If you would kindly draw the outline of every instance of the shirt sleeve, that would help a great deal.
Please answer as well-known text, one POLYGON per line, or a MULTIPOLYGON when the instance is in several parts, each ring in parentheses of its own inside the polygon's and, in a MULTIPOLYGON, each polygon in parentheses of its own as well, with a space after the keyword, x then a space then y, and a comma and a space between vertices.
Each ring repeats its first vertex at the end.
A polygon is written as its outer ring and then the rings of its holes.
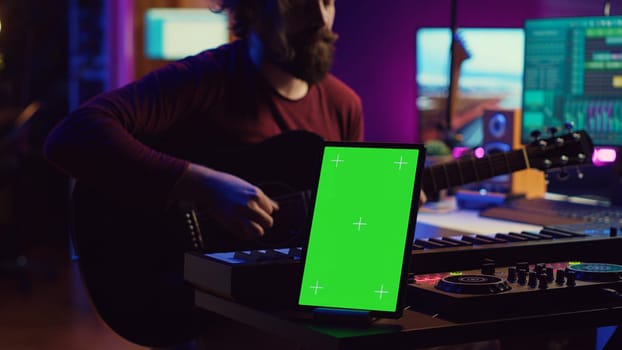
POLYGON ((348 134, 347 139, 352 141, 356 141, 360 142, 364 141, 364 116, 362 103, 360 97, 357 95, 355 99, 353 99, 351 110, 348 123, 350 126, 348 129, 348 134))
POLYGON ((70 176, 100 189, 111 196, 137 205, 163 207, 168 201, 170 192, 189 163, 185 160, 176 158, 151 148, 139 140, 146 138, 154 138, 165 133, 196 104, 197 96, 198 76, 189 61, 179 61, 154 72, 135 82, 118 89, 98 95, 78 108, 61 121, 49 134, 44 145, 44 155, 52 163, 70 176))

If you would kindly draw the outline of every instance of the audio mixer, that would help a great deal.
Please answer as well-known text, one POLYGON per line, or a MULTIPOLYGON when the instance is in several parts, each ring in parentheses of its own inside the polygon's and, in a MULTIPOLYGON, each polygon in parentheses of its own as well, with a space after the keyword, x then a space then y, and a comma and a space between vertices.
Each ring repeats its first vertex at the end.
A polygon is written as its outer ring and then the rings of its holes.
POLYGON ((409 283, 408 296, 409 303, 413 309, 439 315, 441 318, 459 321, 475 321, 479 319, 520 316, 538 313, 564 312, 619 305, 622 301, 620 290, 622 286, 622 265, 602 263, 544 263, 530 264, 526 262, 520 262, 508 267, 496 268, 493 262, 483 263, 481 269, 422 275, 414 275, 409 283))

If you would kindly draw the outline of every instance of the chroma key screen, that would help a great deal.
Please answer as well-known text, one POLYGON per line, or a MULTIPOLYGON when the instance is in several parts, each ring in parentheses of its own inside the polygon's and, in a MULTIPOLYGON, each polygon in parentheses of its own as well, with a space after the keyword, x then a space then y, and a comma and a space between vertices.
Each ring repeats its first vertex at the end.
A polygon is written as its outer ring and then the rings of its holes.
POLYGON ((308 245, 305 256, 299 304, 305 306, 389 312, 396 310, 406 250, 409 255, 411 242, 407 242, 411 212, 416 215, 419 194, 413 199, 418 166, 422 161, 421 149, 401 148, 326 146, 324 151, 308 245))

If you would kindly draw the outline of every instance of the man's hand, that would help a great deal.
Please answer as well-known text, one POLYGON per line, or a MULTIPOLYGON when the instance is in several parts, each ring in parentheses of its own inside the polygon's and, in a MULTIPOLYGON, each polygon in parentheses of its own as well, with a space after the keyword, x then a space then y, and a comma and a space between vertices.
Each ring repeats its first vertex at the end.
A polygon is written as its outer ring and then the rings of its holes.
POLYGON ((266 230, 272 227, 274 222, 272 216, 273 212, 279 209, 278 204, 265 195, 261 189, 236 176, 223 172, 218 171, 196 164, 191 164, 176 186, 173 195, 176 199, 188 200, 194 203, 208 214, 208 216, 217 222, 225 229, 245 239, 256 238, 264 235, 266 230))

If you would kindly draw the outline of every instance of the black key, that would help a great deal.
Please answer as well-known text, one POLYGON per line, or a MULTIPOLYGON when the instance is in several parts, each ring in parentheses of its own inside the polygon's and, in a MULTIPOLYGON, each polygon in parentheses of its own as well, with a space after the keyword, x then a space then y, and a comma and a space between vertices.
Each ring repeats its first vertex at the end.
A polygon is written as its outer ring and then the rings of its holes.
POLYGON ((514 236, 507 234, 497 233, 495 236, 495 237, 505 239, 510 242, 524 242, 528 240, 527 238, 514 236))
POLYGON ((519 237, 524 238, 528 240, 539 240, 542 238, 532 235, 526 235, 522 233, 512 232, 511 232, 507 234, 515 237, 519 237))
POLYGON ((574 235, 569 233, 563 232, 557 230, 544 227, 541 232, 542 233, 549 235, 555 238, 570 238, 574 237, 574 235))
POLYGON ((412 249, 415 250, 424 250, 424 247, 420 245, 416 244, 413 243, 412 245, 412 249))
POLYGON ((414 244, 422 246, 426 248, 430 248, 431 249, 447 247, 447 246, 441 243, 434 242, 426 240, 420 239, 416 239, 414 243, 414 244))
POLYGON ((473 236, 462 236, 462 240, 473 243, 473 244, 478 245, 482 245, 496 243, 488 239, 482 239, 481 237, 473 236))
POLYGON ((442 237, 441 240, 458 244, 464 246, 471 246, 474 244, 471 242, 465 241, 448 237, 442 237))
POLYGON ((552 236, 545 234, 537 234, 529 232, 523 231, 520 233, 524 236, 533 237, 539 239, 552 239, 552 236))
POLYGON ((489 240, 493 243, 505 243, 508 241, 503 239, 494 237, 493 236, 489 236, 478 234, 475 236, 481 239, 485 239, 489 240))
POLYGON ((454 247, 461 246, 461 244, 456 242, 449 241, 435 238, 429 238, 428 240, 432 242, 435 242, 441 244, 445 246, 454 247))
POLYGON ((581 232, 573 231, 570 231, 566 233, 569 233, 575 237, 584 237, 588 235, 586 234, 581 232))

